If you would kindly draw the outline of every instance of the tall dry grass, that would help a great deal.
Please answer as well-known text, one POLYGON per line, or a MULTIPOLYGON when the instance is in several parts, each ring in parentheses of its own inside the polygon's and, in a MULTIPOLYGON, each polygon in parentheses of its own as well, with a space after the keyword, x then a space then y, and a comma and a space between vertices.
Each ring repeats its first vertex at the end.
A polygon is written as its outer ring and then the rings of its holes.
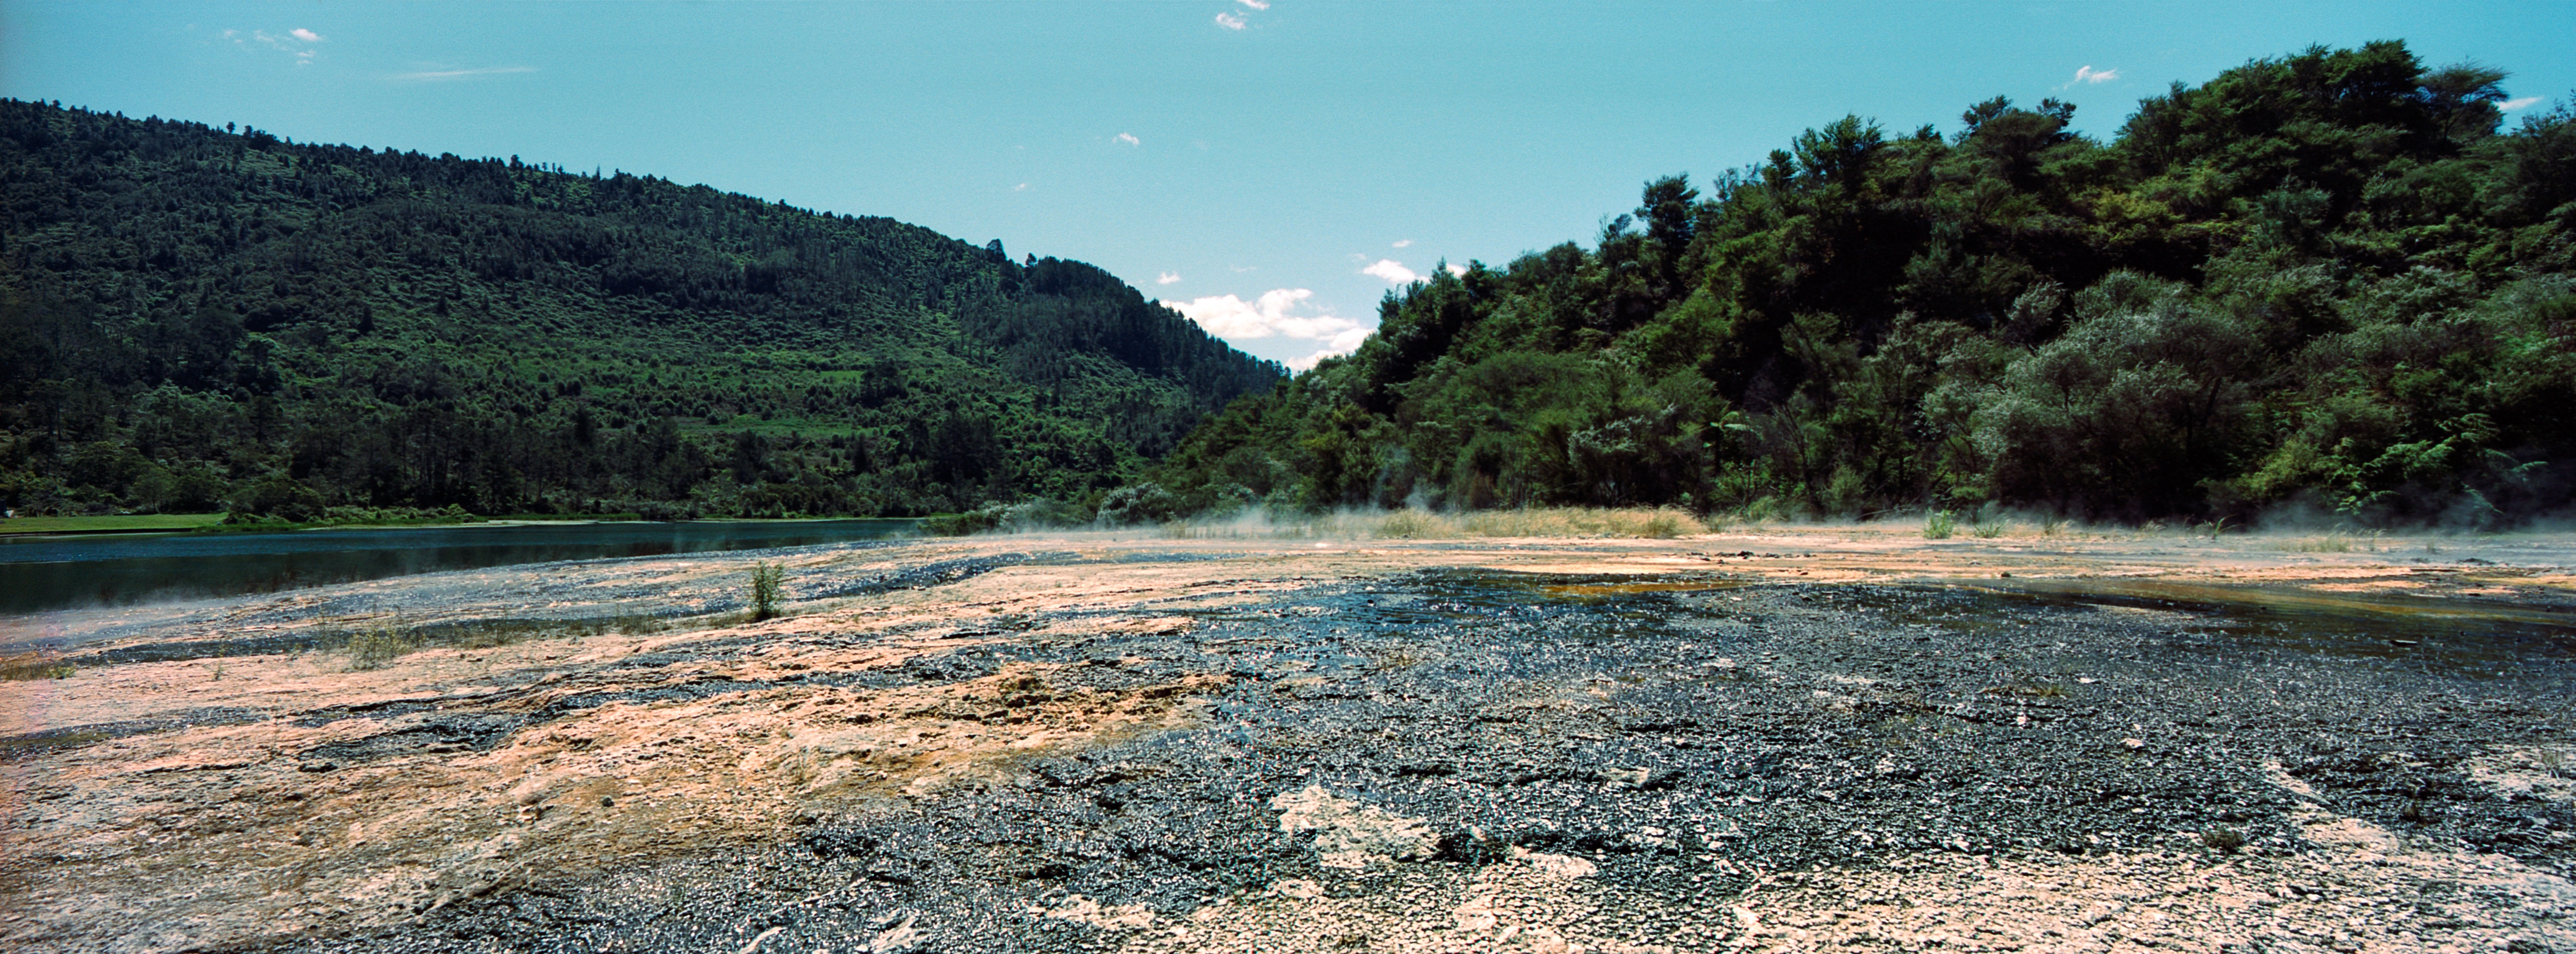
POLYGON ((1536 537, 1576 538, 1595 537, 1666 539, 1713 532, 1719 528, 1687 512, 1671 508, 1537 508, 1456 513, 1439 513, 1409 508, 1395 511, 1352 511, 1309 517, 1268 518, 1252 516, 1223 521, 1178 521, 1163 526, 1164 536, 1177 539, 1440 539, 1536 537))

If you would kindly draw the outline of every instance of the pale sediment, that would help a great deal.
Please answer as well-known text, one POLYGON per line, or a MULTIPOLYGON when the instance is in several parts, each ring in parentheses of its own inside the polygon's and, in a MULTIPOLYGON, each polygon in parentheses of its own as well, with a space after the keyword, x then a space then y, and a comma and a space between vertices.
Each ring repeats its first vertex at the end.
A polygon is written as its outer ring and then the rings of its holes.
POLYGON ((10 833, 0 938, 21 949, 124 951, 297 947, 361 950, 1792 950, 2305 949, 2553 950, 2576 944, 2571 645, 2563 548, 2533 547, 2468 563, 2084 541, 1938 546, 1849 533, 1663 541, 1350 543, 1011 538, 474 571, 48 624, 81 670, 69 679, 0 683, 10 833), (755 624, 733 619, 742 568, 755 558, 787 561, 792 616, 755 624), (428 629, 424 644, 367 668, 334 641, 395 625, 428 629), (2298 597, 2274 608, 2206 602, 2251 579, 2298 597))

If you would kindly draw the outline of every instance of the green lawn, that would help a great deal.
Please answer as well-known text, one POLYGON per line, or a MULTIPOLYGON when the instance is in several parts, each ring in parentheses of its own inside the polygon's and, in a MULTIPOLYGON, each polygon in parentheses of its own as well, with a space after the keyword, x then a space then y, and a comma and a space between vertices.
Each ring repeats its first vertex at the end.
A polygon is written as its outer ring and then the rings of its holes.
POLYGON ((180 515, 135 515, 67 517, 31 517, 0 519, 0 535, 19 534, 58 534, 104 532, 131 532, 157 530, 181 531, 214 525, 222 521, 223 514, 184 514, 180 515))

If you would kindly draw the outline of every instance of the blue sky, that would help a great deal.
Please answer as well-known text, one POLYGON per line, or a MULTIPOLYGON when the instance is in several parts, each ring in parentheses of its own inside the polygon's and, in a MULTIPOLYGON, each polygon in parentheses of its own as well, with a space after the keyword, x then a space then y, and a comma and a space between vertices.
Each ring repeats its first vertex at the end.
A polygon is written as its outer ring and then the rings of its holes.
POLYGON ((293 138, 648 173, 829 211, 891 216, 981 244, 1093 262, 1176 305, 1249 352, 1295 362, 1357 341, 1388 288, 1443 261, 1506 262, 1521 252, 1594 236, 1603 217, 1631 208, 1645 179, 1682 170, 1701 176, 1754 161, 1801 130, 1853 112, 1904 130, 1929 122, 1952 131, 1965 105, 2000 93, 2026 103, 2053 95, 2079 104, 2078 127, 2107 137, 2142 97, 2266 55, 2400 37, 2431 64, 2474 60, 2513 71, 2508 90, 2541 109, 2576 90, 2576 3, 2111 3, 1490 2, 1271 0, 755 3, 56 3, 0 2, 0 95, 144 115, 248 124, 293 138))

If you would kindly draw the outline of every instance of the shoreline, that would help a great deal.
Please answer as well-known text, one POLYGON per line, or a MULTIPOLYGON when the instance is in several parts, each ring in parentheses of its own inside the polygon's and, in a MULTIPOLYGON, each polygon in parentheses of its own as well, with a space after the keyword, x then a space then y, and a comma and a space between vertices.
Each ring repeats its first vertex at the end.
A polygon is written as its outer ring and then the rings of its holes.
POLYGON ((665 523, 676 525, 708 523, 738 523, 765 524, 882 521, 917 521, 923 518, 850 517, 753 518, 709 518, 678 521, 600 518, 534 519, 491 518, 467 522, 432 522, 383 524, 239 525, 209 524, 187 527, 103 528, 96 529, 17 531, 0 529, 0 538, 55 538, 149 534, 190 535, 221 533, 289 533, 329 530, 395 530, 448 528, 665 523))

